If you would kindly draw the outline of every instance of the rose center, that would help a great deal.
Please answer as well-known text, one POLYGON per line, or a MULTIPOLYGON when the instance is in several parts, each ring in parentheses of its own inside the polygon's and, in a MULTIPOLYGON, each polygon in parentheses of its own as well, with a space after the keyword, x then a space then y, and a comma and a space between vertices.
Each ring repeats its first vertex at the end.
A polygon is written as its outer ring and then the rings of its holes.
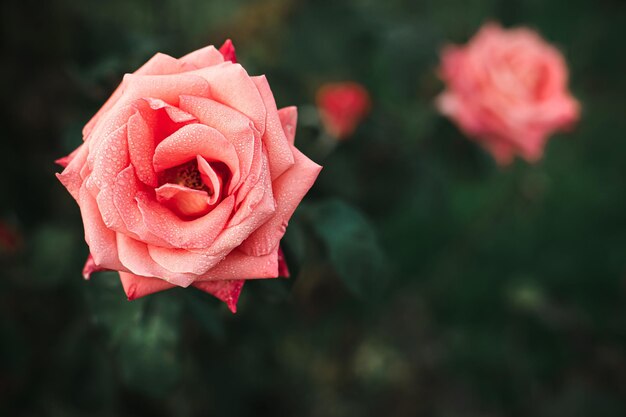
POLYGON ((214 193, 202 180, 201 174, 198 168, 197 162, 195 161, 190 161, 182 165, 168 169, 163 174, 162 179, 162 183, 168 183, 177 184, 192 189, 206 191, 210 197, 214 193))

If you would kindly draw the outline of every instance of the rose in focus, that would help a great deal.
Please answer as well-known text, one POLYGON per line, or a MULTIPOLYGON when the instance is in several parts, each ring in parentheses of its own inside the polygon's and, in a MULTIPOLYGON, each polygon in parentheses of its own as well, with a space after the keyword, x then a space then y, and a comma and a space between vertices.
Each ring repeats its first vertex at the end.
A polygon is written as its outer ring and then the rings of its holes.
POLYGON ((506 30, 495 24, 487 24, 464 46, 449 46, 443 49, 439 73, 447 88, 438 98, 437 105, 441 113, 449 117, 470 137, 476 140, 492 154, 498 163, 508 165, 517 154, 531 163, 541 158, 546 140, 555 131, 569 128, 579 118, 579 104, 568 91, 568 70, 562 54, 554 47, 548 44, 535 32, 526 28, 506 30))
POLYGON ((251 76, 236 62, 233 44, 228 40, 219 50, 210 46, 176 59, 164 54, 157 54, 133 74, 127 74, 118 89, 83 129, 84 143, 69 155, 57 161, 66 168, 57 176, 78 203, 90 252, 84 271, 85 277, 98 270, 118 270, 127 297, 132 299, 169 288, 194 286, 223 300, 234 311, 245 279, 276 277, 287 272, 279 245, 291 215, 322 169, 296 149, 294 143, 297 114, 296 107, 278 109, 265 76, 251 76))
POLYGON ((322 123, 326 131, 331 135, 338 139, 345 139, 352 135, 360 123, 369 114, 371 107, 371 101, 367 90, 360 84, 353 82, 341 82, 339 83, 331 83, 323 85, 318 91, 316 95, 316 100, 322 123))

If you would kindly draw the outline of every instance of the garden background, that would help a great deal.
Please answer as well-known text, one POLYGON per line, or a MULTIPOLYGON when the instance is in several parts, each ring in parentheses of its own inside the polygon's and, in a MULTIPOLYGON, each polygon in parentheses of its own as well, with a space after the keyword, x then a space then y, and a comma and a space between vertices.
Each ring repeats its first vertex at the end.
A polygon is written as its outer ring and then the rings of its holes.
POLYGON ((397 0, 135 1, 7 0, 0 5, 2 25, 0 185, 0 414, 4 416, 267 416, 508 416, 617 417, 626 415, 626 41, 626 3, 620 0, 397 0), (284 243, 292 279, 247 282, 235 316, 217 300, 199 291, 176 289, 128 303, 115 273, 99 273, 86 283, 80 273, 87 253, 78 207, 53 174, 60 169, 52 163, 81 143, 81 129, 127 72, 133 71, 158 50, 177 57, 208 44, 219 44, 232 37, 240 61, 251 74, 267 74, 279 106, 298 105, 301 117, 295 144, 325 168, 291 222, 284 243), (570 88, 582 104, 582 117, 575 130, 549 140, 544 159, 533 166, 520 160, 503 169, 434 110, 433 99, 444 88, 436 76, 439 48, 449 42, 464 43, 484 22, 532 26, 563 51, 571 69, 570 88), (319 142, 321 130, 314 105, 316 89, 325 82, 356 80, 368 88, 374 104, 370 115, 351 138, 330 147, 319 142))

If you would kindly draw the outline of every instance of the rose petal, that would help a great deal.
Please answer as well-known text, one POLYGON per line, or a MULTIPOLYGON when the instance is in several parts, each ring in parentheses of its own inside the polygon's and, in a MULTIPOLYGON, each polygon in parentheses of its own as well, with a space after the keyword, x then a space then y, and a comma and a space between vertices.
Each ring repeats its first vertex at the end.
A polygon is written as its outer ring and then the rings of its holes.
MULTIPOLYGON (((195 67, 183 61, 178 60, 165 54, 157 53, 134 73, 137 75, 159 75, 174 74, 184 72, 195 69, 195 67)), ((118 102, 121 97, 125 87, 124 81, 116 88, 111 96, 100 109, 85 126, 83 130, 83 136, 87 137, 101 118, 105 114, 118 102)))
POLYGON ((90 253, 87 258, 86 262, 83 268, 82 274, 85 280, 89 280, 92 273, 97 272, 104 271, 105 269, 98 266, 95 262, 92 255, 90 253))
POLYGON ((128 119, 128 145, 130 160, 135 169, 136 175, 142 182, 151 187, 156 187, 158 183, 157 177, 152 165, 152 158, 155 149, 154 134, 153 130, 146 122, 139 111, 138 111, 128 119))
POLYGON ((174 273, 187 274, 194 274, 194 279, 199 279, 199 276, 205 274, 222 260, 225 254, 221 254, 215 255, 208 250, 200 251, 190 251, 183 249, 170 249, 153 246, 148 246, 148 252, 153 261, 165 269, 174 273))
POLYGON ((191 115, 183 111, 177 107, 174 107, 162 100, 148 97, 136 100, 132 104, 133 107, 140 111, 146 121, 157 122, 155 115, 157 115, 159 110, 164 110, 171 121, 175 123, 183 123, 193 121, 196 119, 191 115))
POLYGON ((236 280, 234 281, 207 281, 194 283, 193 286, 216 297, 227 304, 232 313, 236 313, 237 309, 236 308, 239 297, 244 284, 244 280, 236 280))
MULTIPOLYGON (((264 184, 260 181, 262 176, 266 182, 271 180, 269 173, 268 162, 263 150, 263 145, 260 137, 255 137, 253 143, 252 162, 249 168, 248 176, 244 177, 243 175, 239 186, 234 188, 236 198, 235 207, 241 207, 241 204, 247 197, 250 201, 249 195, 252 190, 259 187, 259 184, 264 184), (264 176, 264 172, 269 174, 265 175, 264 176)), ((258 194, 261 190, 256 190, 258 194)))
POLYGON ((122 106, 113 108, 111 111, 104 115, 97 125, 95 126, 93 131, 89 137, 85 138, 85 142, 89 148, 89 155, 87 161, 90 168, 93 167, 93 159, 96 153, 100 148, 103 141, 120 129, 127 126, 128 120, 135 112, 137 110, 131 105, 124 105, 122 106))
POLYGON ((213 45, 197 50, 186 55, 181 58, 180 57, 180 61, 186 64, 191 65, 198 69, 204 68, 210 66, 217 65, 224 62, 224 57, 213 45))
POLYGON ((278 252, 278 275, 281 277, 289 278, 290 277, 290 273, 288 267, 282 248, 279 245, 278 252))
POLYGON ((274 213, 276 208, 269 173, 267 169, 267 157, 263 154, 261 159, 263 164, 263 168, 260 173, 261 176, 258 182, 246 196, 239 206, 236 212, 228 223, 228 225, 216 239, 213 245, 213 249, 221 251, 229 251, 240 245, 243 241, 249 237, 251 233, 268 220, 274 213))
POLYGON ((178 74, 166 75, 145 75, 127 74, 124 78, 124 82, 126 86, 118 105, 125 105, 135 100, 148 97, 162 100, 167 103, 173 106, 178 106, 179 98, 182 95, 209 96, 210 89, 208 83, 201 76, 195 75, 195 71, 178 74))
POLYGON ((275 278, 279 276, 278 254, 277 250, 269 254, 262 256, 252 256, 245 253, 238 249, 236 249, 231 252, 215 266, 197 279, 196 282, 219 280, 240 279, 252 279, 275 278))
POLYGON ((55 174, 59 180, 67 189, 75 200, 78 200, 79 196, 79 191, 84 180, 81 175, 81 171, 85 165, 88 153, 88 147, 83 144, 77 148, 75 156, 69 162, 65 169, 60 173, 55 174))
POLYGON ((176 184, 166 183, 155 190, 157 201, 169 207, 174 209, 174 211, 183 215, 192 217, 202 215, 208 212, 210 205, 210 199, 206 191, 193 189, 176 184))
POLYGON ((118 174, 113 189, 114 193, 113 200, 116 208, 125 226, 127 234, 136 239, 152 245, 156 245, 165 247, 172 246, 149 231, 140 212, 135 198, 140 191, 144 192, 144 185, 138 181, 132 166, 128 166, 118 174))
POLYGON ((232 39, 227 39, 224 43, 219 49, 219 51, 222 55, 224 57, 224 61, 230 61, 233 63, 237 63, 236 52, 233 44, 231 40, 232 39))
POLYGON ((55 163, 63 167, 64 168, 68 167, 67 166, 75 156, 79 153, 81 146, 77 148, 68 155, 55 160, 55 163))
POLYGON ((106 269, 127 271, 121 263, 118 257, 118 250, 116 240, 116 233, 108 229, 103 222, 101 217, 95 200, 84 185, 80 189, 78 202, 82 217, 85 231, 85 239, 90 249, 91 254, 95 263, 101 267, 106 269))
POLYGON ((241 65, 228 62, 209 67, 189 73, 204 78, 208 83, 210 87, 210 93, 203 95, 199 94, 187 93, 189 95, 203 96, 210 98, 236 110, 244 114, 253 122, 255 127, 262 135, 265 131, 265 126, 266 112, 262 97, 251 78, 246 71, 241 65))
POLYGON ((278 110, 278 114, 285 136, 287 140, 290 145, 294 145, 296 131, 297 125, 297 108, 294 106, 290 106, 278 110))
POLYGON ((135 300, 144 296, 165 290, 170 289, 175 287, 175 285, 171 284, 164 280, 156 278, 145 277, 125 272, 120 272, 120 278, 125 292, 129 301, 135 300))
MULTIPOLYGON (((239 160, 240 178, 246 178, 249 174, 253 158, 255 146, 255 129, 250 119, 241 113, 220 103, 210 99, 191 96, 181 96, 180 101, 180 108, 184 111, 191 114, 197 118, 201 123, 214 128, 220 132, 226 139, 232 143, 237 151, 239 160)), ((234 189, 238 186, 234 184, 234 189)))
POLYGON ((202 156, 198 155, 197 158, 197 163, 199 172, 200 172, 203 183, 211 190, 211 195, 208 200, 208 204, 212 206, 217 203, 219 199, 222 192, 223 179, 219 176, 211 166, 202 156))
POLYGON ((304 196, 312 186, 322 168, 309 159, 293 146, 292 150, 296 163, 273 183, 274 197, 276 204, 276 213, 269 220, 252 233, 248 239, 241 245, 241 249, 246 253, 254 255, 263 255, 275 250, 286 229, 287 224, 296 208, 304 196))
POLYGON ((195 274, 175 272, 167 269, 156 263, 150 256, 147 245, 125 235, 117 233, 117 244, 119 251, 119 260, 125 268, 124 269, 134 274, 149 277, 154 277, 163 279, 172 284, 183 287, 189 286, 197 277, 195 274))
POLYGON ((127 139, 127 127, 124 125, 114 131, 104 139, 96 149, 92 149, 90 153, 91 158, 93 154, 93 169, 86 182, 89 190, 94 193, 96 188, 100 190, 113 184, 118 173, 128 166, 129 162, 127 139))
POLYGON ((252 78, 261 96, 266 109, 265 132, 263 136, 263 142, 267 151, 269 161, 269 165, 272 179, 276 179, 283 173, 293 165, 294 161, 290 146, 284 132, 273 95, 265 76, 260 76, 252 78))
POLYGON ((229 190, 240 180, 240 175, 237 152, 232 144, 226 140, 220 132, 208 126, 196 123, 192 123, 184 126, 157 145, 154 153, 153 164, 156 171, 160 171, 183 164, 194 159, 199 155, 203 156, 207 160, 223 162, 229 169, 232 175, 229 190))
POLYGON ((96 202, 103 221, 107 228, 117 232, 126 232, 126 226, 122 219, 118 210, 114 203, 114 186, 109 186, 98 193, 96 197, 96 202))
POLYGON ((138 206, 148 230, 175 248, 199 248, 203 249, 211 247, 215 239, 224 229, 232 213, 234 205, 234 197, 230 196, 221 201, 212 211, 205 215, 196 219, 187 221, 182 220, 169 210, 144 193, 139 193, 136 198, 138 206))
POLYGON ((162 53, 157 53, 133 74, 140 75, 159 75, 176 74, 192 70, 193 68, 183 61, 162 53))
POLYGON ((258 186, 251 191, 242 202, 238 210, 229 222, 227 227, 222 231, 212 244, 211 249, 214 253, 227 253, 237 247, 257 229, 271 218, 275 211, 275 204, 268 172, 264 171, 258 186))

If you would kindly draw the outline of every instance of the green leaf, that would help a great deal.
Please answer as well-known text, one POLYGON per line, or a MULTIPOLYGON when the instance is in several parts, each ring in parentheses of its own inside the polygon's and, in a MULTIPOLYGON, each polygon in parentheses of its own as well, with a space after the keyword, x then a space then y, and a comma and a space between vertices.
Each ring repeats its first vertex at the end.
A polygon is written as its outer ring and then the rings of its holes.
POLYGON ((314 230, 321 239, 328 250, 328 255, 334 269, 341 280, 352 293, 360 297, 371 297, 380 293, 386 286, 388 274, 385 257, 381 248, 374 228, 362 213, 344 202, 337 200, 330 200, 325 202, 309 207, 309 219, 314 230))

